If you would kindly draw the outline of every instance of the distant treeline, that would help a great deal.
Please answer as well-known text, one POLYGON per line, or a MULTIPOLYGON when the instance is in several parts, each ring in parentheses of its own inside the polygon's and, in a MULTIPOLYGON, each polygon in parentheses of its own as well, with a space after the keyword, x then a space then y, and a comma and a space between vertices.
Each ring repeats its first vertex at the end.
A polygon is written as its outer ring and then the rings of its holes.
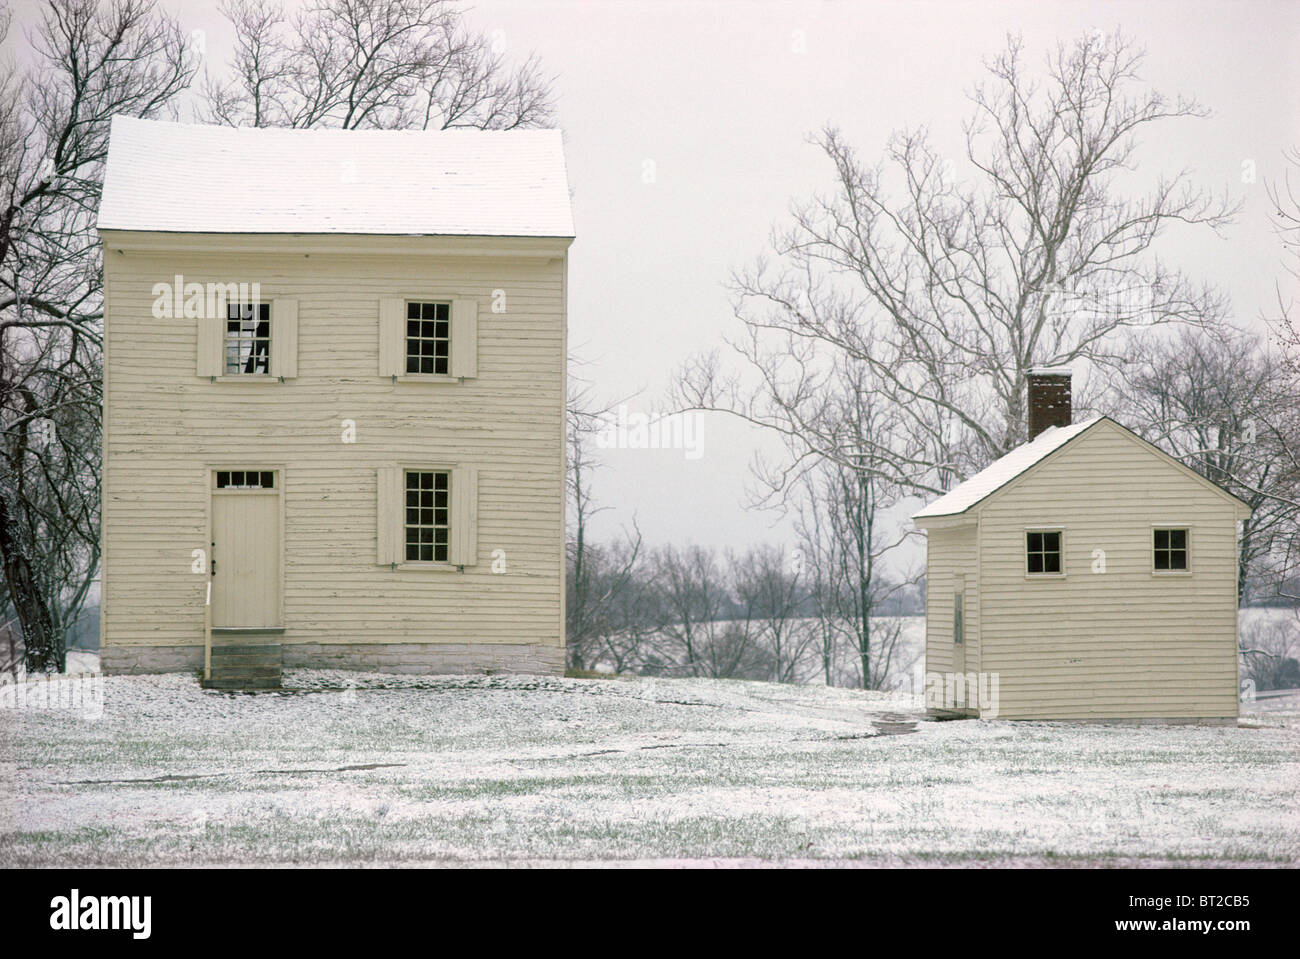
POLYGON ((757 679, 781 682, 819 682, 876 689, 885 688, 898 673, 909 668, 917 650, 903 641, 909 627, 906 619, 924 612, 924 581, 892 579, 879 570, 868 580, 810 562, 804 550, 762 545, 744 552, 722 552, 701 546, 645 548, 639 536, 610 543, 570 545, 567 582, 567 646, 569 667, 654 675, 757 679))

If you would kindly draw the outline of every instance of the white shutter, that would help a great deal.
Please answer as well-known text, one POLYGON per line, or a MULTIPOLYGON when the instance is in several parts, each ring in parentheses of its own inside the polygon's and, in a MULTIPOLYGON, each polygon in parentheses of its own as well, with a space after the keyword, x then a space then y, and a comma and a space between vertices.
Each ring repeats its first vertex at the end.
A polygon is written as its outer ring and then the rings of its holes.
POLYGON ((472 566, 477 564, 477 469, 473 467, 462 467, 451 470, 452 516, 451 561, 453 565, 472 566))
POLYGON ((474 299, 453 299, 451 313, 450 372, 453 376, 469 378, 477 376, 478 301, 474 299))
POLYGON ((383 376, 402 375, 405 371, 405 320, 406 306, 404 298, 380 298, 379 337, 379 373, 383 376))
POLYGON ((402 469, 394 467, 382 467, 377 470, 377 563, 384 565, 404 561, 403 536, 405 513, 402 469))
POLYGON ((224 369, 223 343, 224 339, 225 321, 223 317, 200 317, 197 321, 197 361, 196 372, 198 376, 206 377, 223 375, 224 369))
POLYGON ((292 378, 297 376, 298 329, 298 303, 297 299, 281 298, 274 298, 271 303, 271 374, 279 377, 292 378))

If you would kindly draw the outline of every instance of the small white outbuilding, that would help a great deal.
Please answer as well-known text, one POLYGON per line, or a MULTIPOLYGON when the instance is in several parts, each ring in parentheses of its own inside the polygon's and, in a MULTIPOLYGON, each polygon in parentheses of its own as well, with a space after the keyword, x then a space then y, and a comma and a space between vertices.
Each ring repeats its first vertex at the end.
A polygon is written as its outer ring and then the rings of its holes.
POLYGON ((916 513, 914 523, 927 532, 926 667, 932 693, 943 683, 944 701, 930 704, 942 712, 1009 719, 1234 721, 1238 713, 1238 522, 1250 516, 1250 506, 1106 416, 1070 423, 1070 370, 1050 367, 1029 375, 1029 440, 916 513))

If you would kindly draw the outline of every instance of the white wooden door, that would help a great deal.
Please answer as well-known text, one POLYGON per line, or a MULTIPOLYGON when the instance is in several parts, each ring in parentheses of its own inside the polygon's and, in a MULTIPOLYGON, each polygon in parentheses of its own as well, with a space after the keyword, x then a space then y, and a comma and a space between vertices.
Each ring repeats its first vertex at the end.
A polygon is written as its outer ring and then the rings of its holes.
POLYGON ((219 490, 212 493, 212 624, 214 628, 280 628, 280 519, 279 496, 274 490, 219 490))

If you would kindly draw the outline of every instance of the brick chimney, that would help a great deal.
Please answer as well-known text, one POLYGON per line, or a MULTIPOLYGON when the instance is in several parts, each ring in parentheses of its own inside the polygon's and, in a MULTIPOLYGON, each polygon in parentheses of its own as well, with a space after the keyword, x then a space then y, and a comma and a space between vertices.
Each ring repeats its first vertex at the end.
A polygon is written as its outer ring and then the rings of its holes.
POLYGON ((1047 428, 1068 426, 1071 422, 1071 371, 1069 367, 1035 367, 1028 371, 1028 440, 1032 441, 1047 428))

